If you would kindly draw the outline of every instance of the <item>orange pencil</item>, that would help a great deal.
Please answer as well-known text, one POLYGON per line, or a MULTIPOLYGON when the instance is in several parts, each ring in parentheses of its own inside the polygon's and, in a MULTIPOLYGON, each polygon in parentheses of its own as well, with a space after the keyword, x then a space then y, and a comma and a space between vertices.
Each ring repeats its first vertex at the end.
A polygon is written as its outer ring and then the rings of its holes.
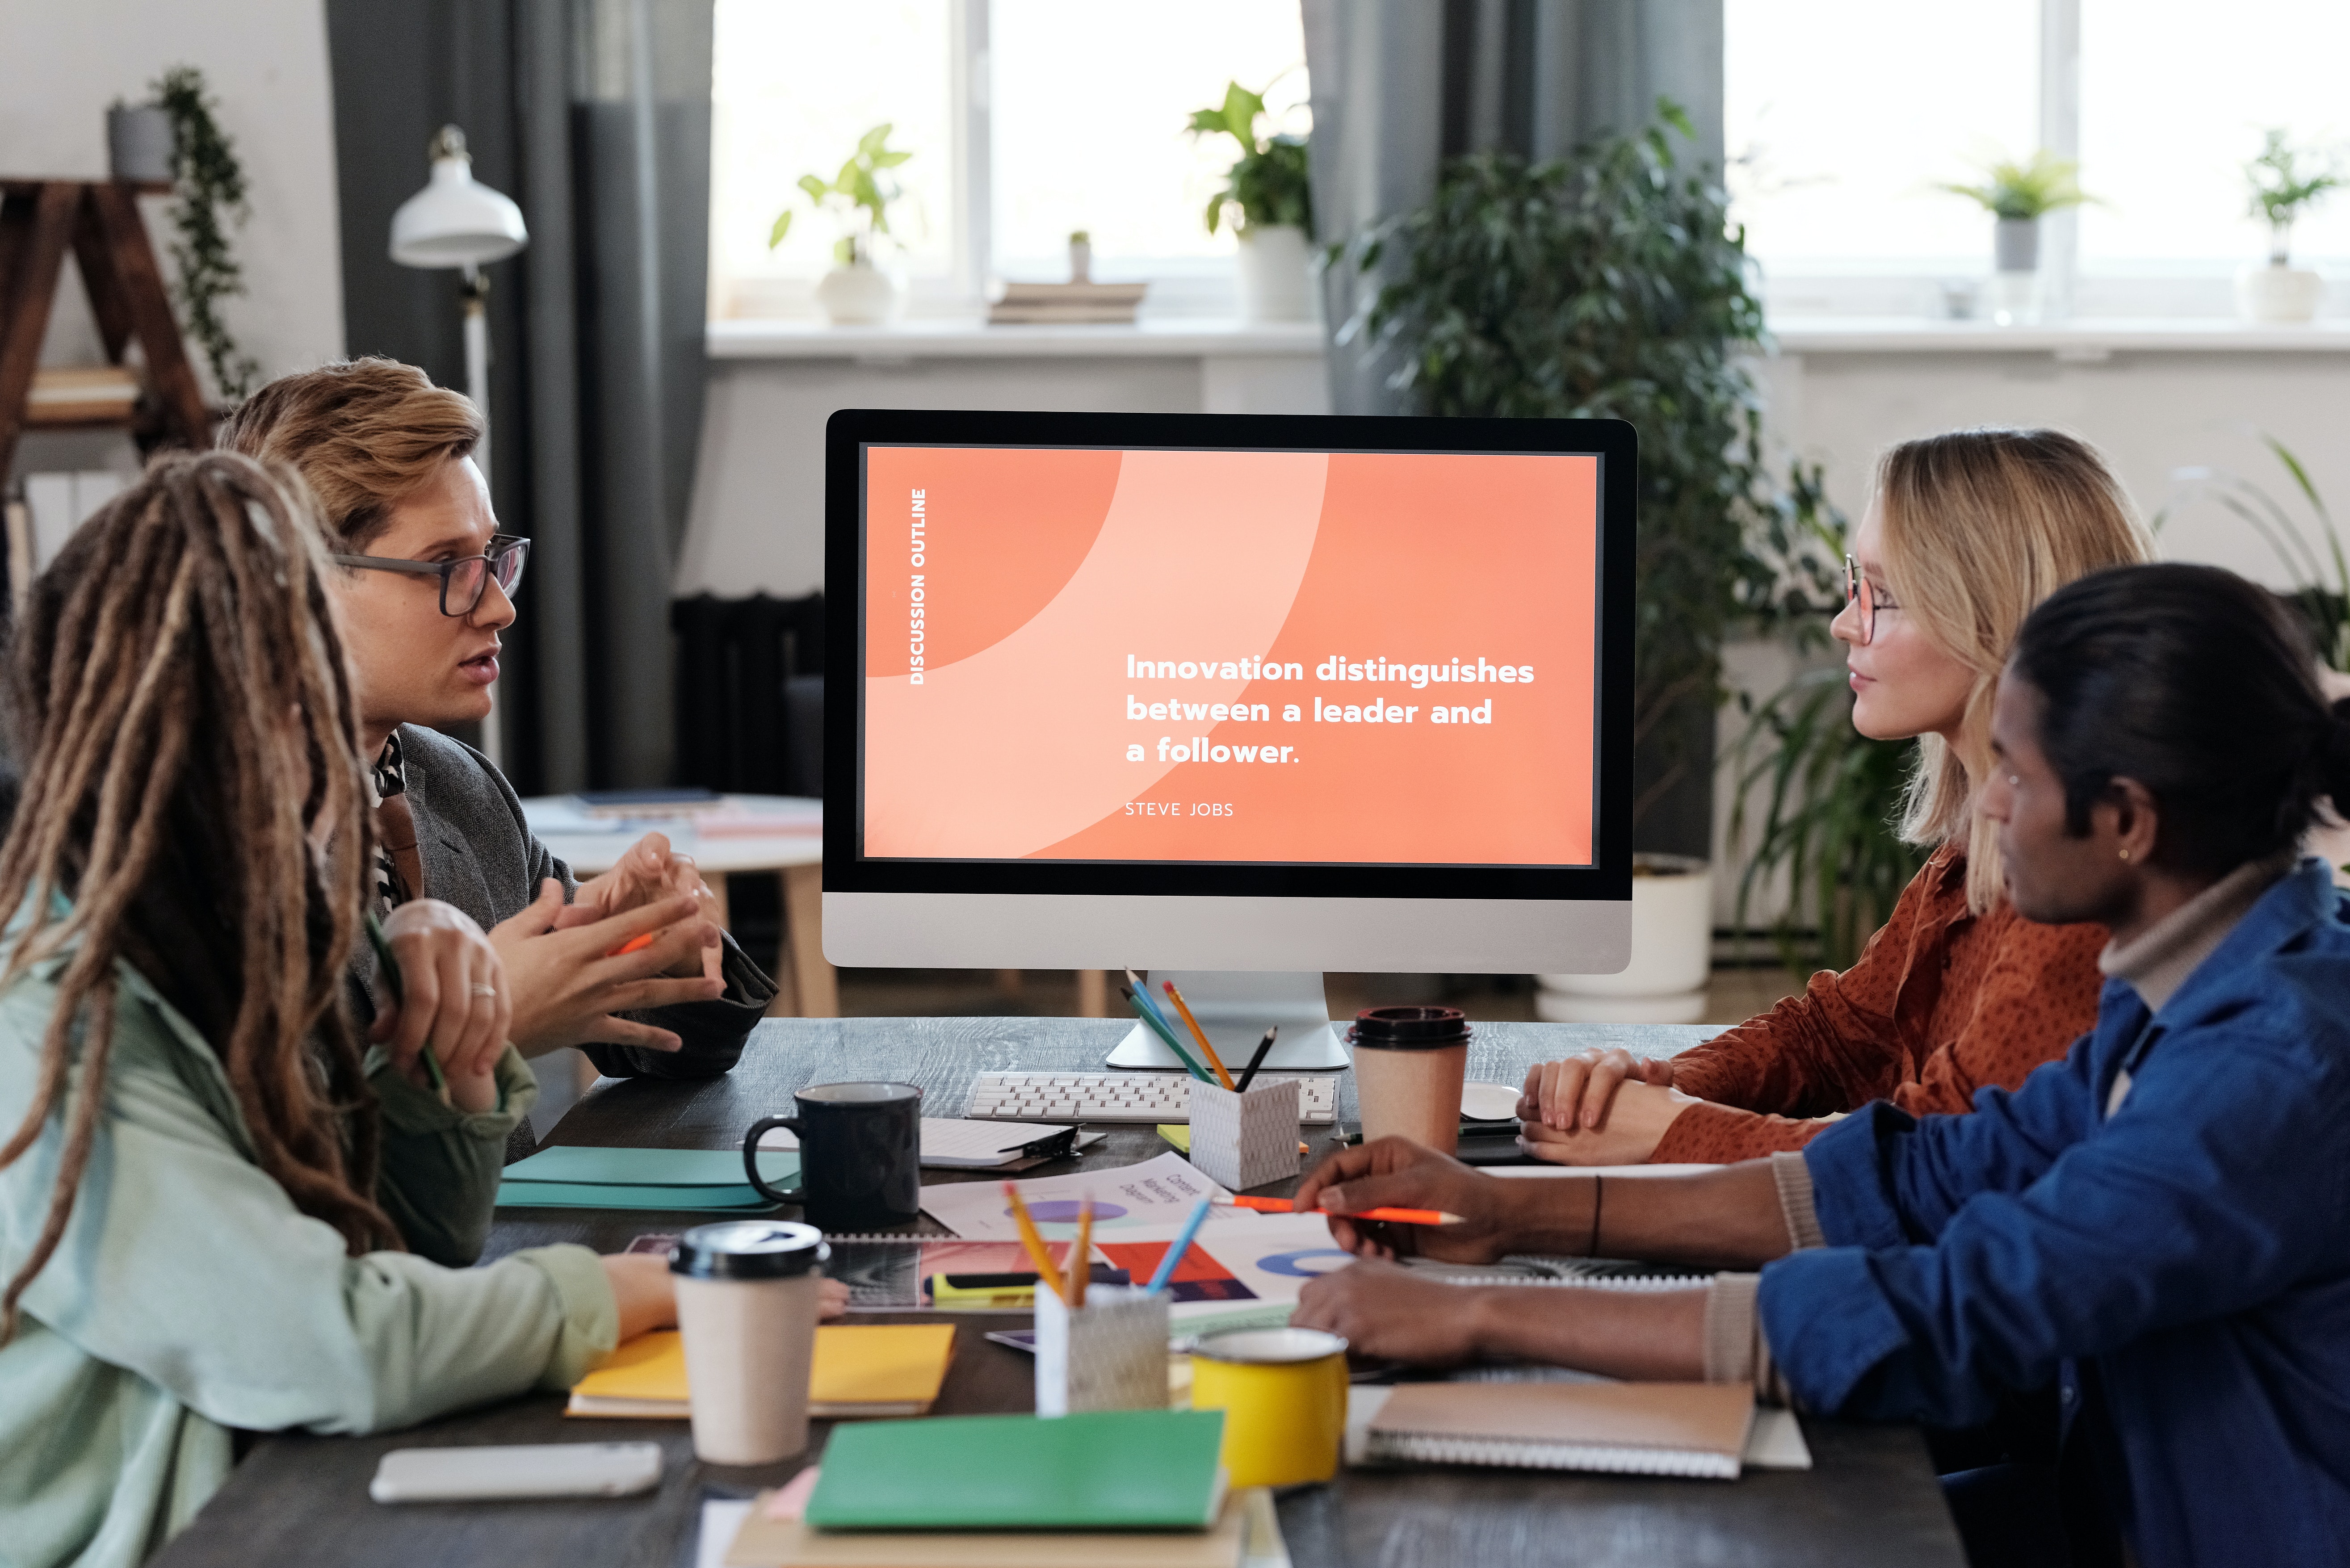
POLYGON ((1228 1090, 1236 1090, 1233 1079, 1216 1054, 1213 1047, 1180 992, 1171 981, 1162 981, 1163 988, 1175 1005, 1184 1022, 1200 1045, 1207 1061, 1216 1074, 1222 1087, 1228 1090))
POLYGON ((1023 1246, 1027 1251, 1041 1281, 1066 1304, 1069 1299, 1060 1274, 1015 1185, 1006 1180, 1004 1189, 1023 1246))
MULTIPOLYGON (((1463 1217, 1445 1211, 1417 1208, 1380 1207, 1338 1217, 1358 1220, 1436 1226, 1464 1223, 1463 1217)), ((1286 1213, 1293 1212, 1289 1199, 1236 1195, 1228 1200, 1233 1206, 1263 1212, 1286 1213)), ((1328 1213, 1319 1209, 1308 1212, 1328 1213)))
POLYGON ((646 931, 632 939, 621 946, 607 953, 607 958, 623 956, 649 948, 655 940, 655 933, 646 931))
POLYGON ((1094 1220, 1094 1204, 1089 1193, 1081 1201, 1076 1237, 1068 1260, 1069 1285, 1066 1299, 1073 1308, 1084 1306, 1090 1275, 1090 1239, 1094 1220))

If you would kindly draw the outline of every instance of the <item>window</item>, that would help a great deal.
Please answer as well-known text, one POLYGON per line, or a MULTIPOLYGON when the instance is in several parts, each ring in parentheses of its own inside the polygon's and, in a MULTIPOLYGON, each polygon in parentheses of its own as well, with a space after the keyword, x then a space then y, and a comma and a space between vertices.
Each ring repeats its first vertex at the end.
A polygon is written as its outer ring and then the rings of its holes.
MULTIPOLYGON (((1857 0, 1725 0, 1725 125, 1734 214, 1744 223, 1774 314, 1940 314, 1940 283, 1982 279, 1991 270, 1991 217, 1934 182, 1972 178, 1989 156, 2023 156, 2043 146, 2079 160, 2081 183, 2097 202, 2043 222, 2042 266, 2055 310, 2092 316, 2229 316, 2233 271, 2266 258, 2266 226, 2248 216, 2244 167, 2270 127, 2350 163, 2350 109, 2340 102, 2336 64, 2350 48, 2350 8, 2334 0, 2246 0, 2218 12, 2202 0, 1982 0, 1970 6, 1886 5, 1857 0)), ((2294 262, 2321 268, 2350 258, 2350 191, 2295 226, 2294 262)))
POLYGON ((714 316, 806 315, 837 234, 795 188, 803 172, 830 179, 860 135, 876 123, 892 124, 891 145, 913 154, 899 170, 909 198, 891 227, 904 246, 884 261, 908 281, 911 314, 971 314, 992 277, 1050 280, 1066 276, 1069 232, 1090 234, 1097 278, 1150 280, 1149 313, 1231 314, 1232 236, 1207 234, 1202 213, 1234 156, 1231 139, 1190 136, 1190 112, 1221 101, 1229 80, 1263 90, 1277 130, 1308 129, 1301 13, 1295 0, 1188 0, 1182 7, 1105 5, 1095 0, 870 0, 853 7, 811 0, 717 0, 713 88, 712 306, 714 316), (771 251, 766 242, 777 212, 795 211, 786 240, 771 251))

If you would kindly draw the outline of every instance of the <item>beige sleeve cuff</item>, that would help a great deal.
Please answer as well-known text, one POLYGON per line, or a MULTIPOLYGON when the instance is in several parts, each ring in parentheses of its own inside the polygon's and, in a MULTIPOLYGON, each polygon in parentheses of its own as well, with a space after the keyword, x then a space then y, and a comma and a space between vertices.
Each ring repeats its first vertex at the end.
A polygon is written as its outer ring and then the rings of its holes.
POLYGON ((1758 1399, 1773 1404, 1792 1405, 1791 1395, 1771 1355, 1756 1308, 1760 1274, 1717 1272, 1708 1289, 1704 1317, 1704 1378, 1711 1383, 1751 1383, 1758 1399))
POLYGON ((1823 1247, 1826 1244, 1815 1210, 1813 1183, 1803 1153, 1781 1151, 1770 1155, 1771 1167, 1780 1205, 1794 1251, 1823 1247))

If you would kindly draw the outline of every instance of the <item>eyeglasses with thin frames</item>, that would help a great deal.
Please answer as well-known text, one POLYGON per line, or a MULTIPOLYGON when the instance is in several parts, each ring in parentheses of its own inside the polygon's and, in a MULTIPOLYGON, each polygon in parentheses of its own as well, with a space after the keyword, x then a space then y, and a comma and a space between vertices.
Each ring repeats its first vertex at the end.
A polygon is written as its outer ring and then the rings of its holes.
POLYGON ((1846 572, 1846 605, 1858 604, 1859 644, 1866 645, 1872 642, 1877 626, 1877 601, 1872 584, 1859 572, 1854 556, 1848 554, 1845 557, 1846 572))
POLYGON ((434 563, 369 556, 336 555, 331 557, 338 564, 355 568, 438 577, 440 614, 458 618, 472 614, 486 593, 488 584, 494 576, 502 591, 511 597, 520 583, 527 560, 531 540, 524 536, 494 535, 485 554, 434 563))

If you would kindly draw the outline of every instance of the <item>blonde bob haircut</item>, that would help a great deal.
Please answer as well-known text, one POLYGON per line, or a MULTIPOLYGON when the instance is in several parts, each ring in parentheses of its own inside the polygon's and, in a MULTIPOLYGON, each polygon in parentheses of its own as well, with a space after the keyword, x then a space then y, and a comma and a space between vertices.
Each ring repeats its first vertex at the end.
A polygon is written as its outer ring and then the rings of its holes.
POLYGON ((1956 742, 1921 735, 1899 830, 1908 842, 1936 846, 1965 839, 1969 908, 1979 916, 1992 909, 2004 887, 1994 826, 1972 812, 1973 787, 1989 774, 1991 715, 1997 680, 2025 617, 2055 589, 2101 568, 2150 561, 2153 539, 2101 454, 2075 436, 2048 429, 1980 428, 1945 432, 1900 443, 1883 453, 1875 474, 1887 585, 1897 604, 1935 647, 1969 667, 1973 675, 1956 742))

